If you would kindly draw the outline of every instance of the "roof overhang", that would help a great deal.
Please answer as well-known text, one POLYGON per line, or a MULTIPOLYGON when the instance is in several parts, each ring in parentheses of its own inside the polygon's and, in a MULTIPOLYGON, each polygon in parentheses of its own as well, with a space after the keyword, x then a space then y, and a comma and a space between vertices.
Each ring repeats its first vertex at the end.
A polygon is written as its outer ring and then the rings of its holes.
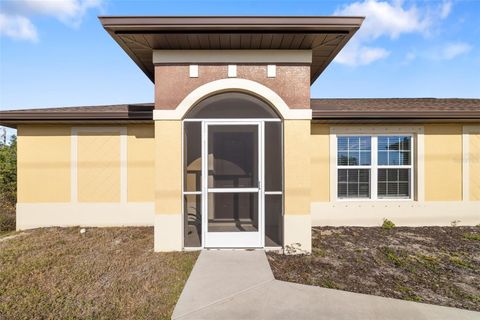
POLYGON ((127 16, 99 17, 104 28, 150 79, 154 82, 153 50, 308 50, 312 50, 311 77, 311 84, 315 81, 360 27, 365 17, 312 17, 293 17, 251 16, 247 17, 233 16, 157 16, 153 17, 145 16, 137 17, 127 16))
MULTIPOLYGON (((480 123, 480 99, 445 99, 421 98, 372 99, 311 99, 312 115, 312 121, 316 123, 378 123, 384 124, 393 123, 397 124, 414 123, 480 123)), ((153 117, 154 103, 145 103, 141 104, 132 104, 51 108, 0 111, 0 125, 15 127, 20 124, 98 124, 137 123, 153 123, 153 117)))
POLYGON ((51 108, 14 110, 0 111, 0 125, 14 128, 20 124, 100 124, 153 122, 153 103, 146 103, 144 104, 134 104, 114 105, 96 106, 51 108))

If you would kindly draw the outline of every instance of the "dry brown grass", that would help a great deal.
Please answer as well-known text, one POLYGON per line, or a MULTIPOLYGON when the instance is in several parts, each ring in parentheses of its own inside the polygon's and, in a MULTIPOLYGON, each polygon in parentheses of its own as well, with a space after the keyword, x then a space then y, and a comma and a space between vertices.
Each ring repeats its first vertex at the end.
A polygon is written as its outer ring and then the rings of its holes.
POLYGON ((198 255, 194 252, 160 253, 153 253, 153 228, 91 228, 83 235, 79 233, 79 228, 49 228, 34 230, 10 240, 0 242, 0 318, 5 319, 163 319, 169 318, 198 255))

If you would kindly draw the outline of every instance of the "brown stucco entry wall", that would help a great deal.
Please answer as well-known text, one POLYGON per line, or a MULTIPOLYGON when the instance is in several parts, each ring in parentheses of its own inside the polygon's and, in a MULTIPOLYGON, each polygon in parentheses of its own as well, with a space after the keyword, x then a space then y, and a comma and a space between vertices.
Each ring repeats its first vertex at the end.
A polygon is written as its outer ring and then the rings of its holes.
MULTIPOLYGON (((193 78, 189 77, 189 65, 155 65, 155 109, 174 110, 184 98, 192 91, 202 85, 215 80, 223 79, 228 77, 227 65, 199 65, 198 78, 193 78)), ((266 86, 276 92, 285 102, 292 109, 310 109, 310 65, 276 65, 276 76, 272 78, 267 77, 267 65, 263 65, 249 64, 237 65, 237 77, 254 81, 266 86)))

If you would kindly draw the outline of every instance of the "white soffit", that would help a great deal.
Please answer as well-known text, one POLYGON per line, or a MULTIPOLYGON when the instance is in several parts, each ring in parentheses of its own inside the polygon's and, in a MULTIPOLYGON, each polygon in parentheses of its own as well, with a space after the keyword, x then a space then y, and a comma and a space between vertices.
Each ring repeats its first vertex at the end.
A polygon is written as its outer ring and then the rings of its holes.
POLYGON ((153 50, 153 64, 190 63, 267 63, 271 64, 276 63, 288 63, 311 64, 312 60, 312 50, 153 50))

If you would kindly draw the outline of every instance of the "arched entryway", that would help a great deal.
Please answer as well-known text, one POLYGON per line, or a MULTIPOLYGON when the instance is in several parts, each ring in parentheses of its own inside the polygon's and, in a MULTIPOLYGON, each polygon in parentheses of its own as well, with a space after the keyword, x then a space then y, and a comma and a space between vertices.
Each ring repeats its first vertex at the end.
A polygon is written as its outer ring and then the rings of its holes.
POLYGON ((227 248, 247 248, 276 247, 283 246, 283 158, 282 119, 270 105, 256 97, 242 92, 223 92, 203 99, 190 109, 183 121, 183 165, 184 247, 227 248))

